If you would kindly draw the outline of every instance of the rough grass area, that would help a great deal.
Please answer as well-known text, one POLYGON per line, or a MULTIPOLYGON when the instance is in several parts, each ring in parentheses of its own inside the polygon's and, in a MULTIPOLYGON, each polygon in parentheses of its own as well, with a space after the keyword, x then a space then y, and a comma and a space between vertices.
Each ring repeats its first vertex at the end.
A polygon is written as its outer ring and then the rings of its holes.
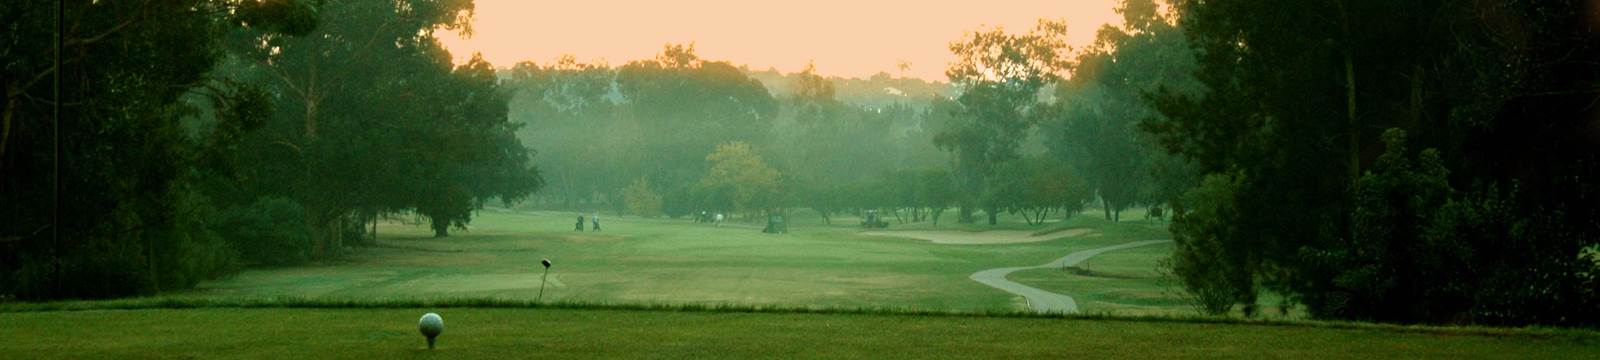
POLYGON ((1214 322, 1152 319, 1136 320, 1097 319, 1090 317, 990 316, 881 313, 831 313, 773 312, 725 307, 713 312, 704 307, 645 309, 604 308, 527 308, 387 307, 401 302, 373 302, 371 307, 331 308, 216 308, 0 312, 0 358, 408 358, 415 357, 492 358, 686 357, 699 358, 1196 358, 1239 357, 1308 358, 1594 358, 1600 355, 1600 336, 1585 331, 1428 328, 1359 325, 1335 326, 1224 321, 1214 322), (426 312, 440 312, 447 325, 436 350, 428 351, 416 328, 417 317, 426 312))

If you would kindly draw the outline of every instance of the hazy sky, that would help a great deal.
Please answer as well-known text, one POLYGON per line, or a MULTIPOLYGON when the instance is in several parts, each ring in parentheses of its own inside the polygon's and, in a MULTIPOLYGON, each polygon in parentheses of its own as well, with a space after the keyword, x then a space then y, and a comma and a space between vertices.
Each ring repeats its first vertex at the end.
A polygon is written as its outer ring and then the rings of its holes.
POLYGON ((663 1, 511 0, 476 0, 475 37, 463 40, 451 32, 439 36, 459 60, 479 51, 494 65, 504 68, 528 59, 544 65, 562 54, 571 54, 586 62, 602 58, 615 67, 632 60, 651 58, 667 43, 693 43, 702 58, 729 61, 759 70, 774 67, 783 72, 799 71, 813 59, 820 74, 863 78, 883 70, 898 75, 897 63, 903 60, 912 63, 908 76, 944 80, 943 69, 951 60, 947 45, 968 31, 999 24, 1009 31, 1026 32, 1041 18, 1066 18, 1073 43, 1088 43, 1102 23, 1121 21, 1113 10, 1114 0, 987 0, 965 1, 854 0, 766 1, 706 0, 663 1))

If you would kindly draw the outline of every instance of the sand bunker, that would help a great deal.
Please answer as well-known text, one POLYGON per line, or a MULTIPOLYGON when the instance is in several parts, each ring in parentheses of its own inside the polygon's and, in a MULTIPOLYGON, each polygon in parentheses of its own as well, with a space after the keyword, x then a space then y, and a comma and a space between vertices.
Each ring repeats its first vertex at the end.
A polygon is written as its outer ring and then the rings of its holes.
POLYGON ((1042 235, 1034 236, 1032 231, 1011 230, 997 230, 977 232, 957 231, 920 230, 908 231, 872 231, 862 232, 863 235, 897 237, 924 240, 939 244, 951 244, 970 245, 1023 243, 1047 241, 1062 238, 1088 235, 1094 232, 1090 229, 1068 229, 1042 235))

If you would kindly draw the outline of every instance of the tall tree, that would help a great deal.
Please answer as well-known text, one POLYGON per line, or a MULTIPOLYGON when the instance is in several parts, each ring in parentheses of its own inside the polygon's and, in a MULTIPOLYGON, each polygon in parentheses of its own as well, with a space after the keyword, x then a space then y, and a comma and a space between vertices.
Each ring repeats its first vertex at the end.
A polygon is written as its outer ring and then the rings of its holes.
MULTIPOLYGON (((1000 28, 966 33, 962 39, 952 43, 950 49, 957 59, 946 71, 947 78, 962 91, 956 102, 961 105, 954 115, 959 121, 937 135, 934 141, 940 148, 954 153, 957 178, 961 180, 963 188, 982 190, 989 189, 988 179, 997 165, 1016 158, 1023 141, 1036 122, 1035 109, 1040 106, 1038 96, 1041 89, 1059 79, 1061 73, 1071 68, 1067 54, 1070 49, 1065 43, 1066 25, 1063 21, 1041 20, 1033 31, 1023 34, 1009 34, 1000 28)), ((971 221, 971 211, 979 198, 971 196, 962 206, 962 222, 971 221)), ((990 225, 997 223, 998 205, 986 204, 990 225)))
POLYGON ((1124 17, 1122 26, 1106 25, 1100 29, 1094 44, 1078 55, 1073 76, 1056 88, 1055 99, 1041 126, 1046 129, 1046 145, 1057 155, 1073 165, 1097 191, 1108 220, 1118 220, 1121 211, 1139 202, 1149 203, 1154 199, 1146 199, 1156 182, 1152 171, 1163 158, 1148 135, 1138 129, 1139 122, 1161 115, 1145 101, 1145 94, 1162 87, 1194 93, 1200 87, 1190 74, 1195 67, 1192 55, 1174 18, 1158 12, 1159 6, 1154 0, 1126 0, 1116 9, 1124 17))
POLYGON ((511 121, 523 125, 518 132, 519 138, 530 144, 538 144, 540 155, 536 161, 549 179, 548 188, 542 193, 568 207, 577 207, 579 201, 591 200, 594 195, 622 186, 621 181, 642 175, 623 171, 622 161, 630 156, 628 147, 633 137, 626 133, 631 129, 619 121, 616 100, 612 95, 617 71, 603 62, 583 63, 567 54, 546 65, 529 62, 519 63, 512 68, 507 87, 512 93, 509 105, 511 121))
POLYGON ((765 164, 761 157, 749 144, 742 142, 732 142, 718 145, 716 151, 706 156, 706 161, 710 164, 708 172, 701 181, 701 185, 713 191, 729 194, 734 208, 720 210, 730 210, 748 213, 764 210, 773 203, 774 198, 777 194, 779 181, 779 173, 765 164))
POLYGON ((395 160, 405 162, 411 171, 388 175, 403 179, 408 207, 429 218, 436 236, 445 237, 451 227, 463 228, 470 221, 471 213, 490 199, 498 199, 507 204, 526 197, 543 185, 539 171, 530 165, 531 154, 514 135, 517 125, 507 121, 506 95, 500 87, 495 73, 488 63, 477 56, 449 73, 441 73, 430 81, 418 81, 419 87, 410 93, 421 95, 409 104, 412 114, 420 115, 406 136, 396 143, 387 144, 391 150, 405 148, 395 160))
MULTIPOLYGON (((632 179, 644 176, 665 187, 667 202, 685 198, 695 183, 707 171, 706 154, 716 151, 720 143, 743 142, 754 145, 767 145, 778 105, 762 83, 749 77, 745 72, 727 62, 702 60, 694 51, 693 46, 668 45, 655 59, 629 62, 617 70, 616 86, 623 102, 621 111, 626 123, 624 131, 605 135, 617 138, 629 156, 617 166, 632 172, 618 179, 632 179)), ((625 184, 609 189, 615 194, 625 184)), ((681 208, 672 204, 664 204, 669 209, 681 208)))
POLYGON ((1597 266, 1578 255, 1596 246, 1597 187, 1580 181, 1595 172, 1600 139, 1580 131, 1593 124, 1593 88, 1596 83, 1597 33, 1585 23, 1593 5, 1580 1, 1525 1, 1513 0, 1392 2, 1328 0, 1286 3, 1271 1, 1180 1, 1180 19, 1199 60, 1198 78, 1209 89, 1203 96, 1155 96, 1165 116, 1147 124, 1167 148, 1182 154, 1207 173, 1229 175, 1232 190, 1203 198, 1229 204, 1189 204, 1233 211, 1188 215, 1173 225, 1180 244, 1203 233, 1186 230, 1204 228, 1179 224, 1232 224, 1234 231, 1213 237, 1248 276, 1228 276, 1225 287, 1251 289, 1234 292, 1248 305, 1258 284, 1305 303, 1316 316, 1403 322, 1460 322, 1594 324, 1600 317, 1589 305, 1596 301, 1597 266), (1461 271, 1457 276, 1415 278, 1413 268, 1461 271), (1404 140, 1379 141, 1388 129, 1404 130, 1404 140))
POLYGON ((392 1, 364 0, 327 3, 321 14, 326 23, 307 37, 289 38, 248 31, 237 34, 233 49, 241 61, 233 72, 237 79, 265 84, 276 96, 278 113, 263 131, 250 136, 249 176, 243 186, 253 193, 285 196, 303 205, 315 245, 314 258, 338 253, 344 232, 363 213, 416 210, 433 219, 436 234, 444 236, 449 226, 465 223, 468 211, 490 196, 514 201, 540 185, 528 162, 527 150, 510 134, 515 128, 506 123, 505 100, 488 65, 478 59, 454 71, 448 54, 432 35, 438 29, 466 29, 474 6, 468 0, 422 0, 392 1))
POLYGON ((185 287, 227 271, 228 247, 206 227, 207 200, 193 188, 202 176, 200 165, 213 154, 230 153, 233 137, 258 125, 264 105, 260 91, 206 76, 221 62, 222 38, 233 29, 251 29, 276 36, 292 36, 314 27, 316 7, 306 2, 160 1, 82 1, 9 1, 0 6, 0 81, 5 97, 0 109, 0 219, 0 287, 0 296, 13 295, 25 299, 92 298, 135 295, 185 287), (181 120, 202 112, 215 114, 221 124, 207 128, 188 128, 181 120))

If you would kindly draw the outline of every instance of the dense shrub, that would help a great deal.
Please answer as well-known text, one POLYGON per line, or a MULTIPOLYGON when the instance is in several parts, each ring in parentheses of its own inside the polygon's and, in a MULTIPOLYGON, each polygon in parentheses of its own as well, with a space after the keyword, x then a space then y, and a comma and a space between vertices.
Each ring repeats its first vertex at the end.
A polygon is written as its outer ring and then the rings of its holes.
POLYGON ((1178 279, 1197 308, 1207 314, 1222 314, 1230 310, 1235 303, 1254 304, 1255 292, 1252 270, 1247 256, 1242 256, 1246 251, 1238 229, 1238 210, 1234 207, 1236 192, 1243 180, 1239 174, 1213 174, 1206 177, 1199 186, 1186 193, 1182 201, 1191 209, 1182 216, 1174 218, 1171 228, 1177 249, 1167 264, 1178 279))
POLYGON ((646 217, 655 217, 660 216, 663 212, 662 197, 658 195, 651 187, 647 179, 641 177, 628 187, 624 191, 623 197, 627 208, 629 212, 635 215, 646 217))
POLYGON ((238 249, 242 260, 251 263, 270 265, 288 265, 304 263, 310 259, 311 248, 313 244, 307 230, 303 209, 300 204, 288 199, 272 197, 265 197, 246 207, 233 209, 222 214, 216 231, 238 249))

